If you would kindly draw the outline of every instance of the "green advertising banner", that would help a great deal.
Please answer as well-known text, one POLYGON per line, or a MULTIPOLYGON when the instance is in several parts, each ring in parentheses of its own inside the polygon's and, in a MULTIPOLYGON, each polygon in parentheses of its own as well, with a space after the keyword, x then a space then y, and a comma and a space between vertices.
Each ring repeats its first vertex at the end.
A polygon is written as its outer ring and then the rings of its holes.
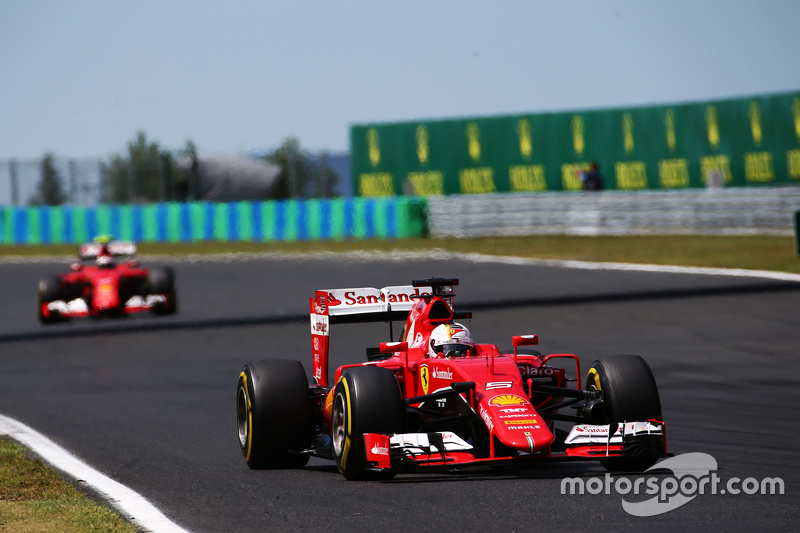
POLYGON ((703 187, 711 180, 725 186, 738 186, 783 183, 800 183, 800 92, 746 98, 660 106, 397 123, 354 125, 350 131, 352 180, 355 193, 361 196, 458 194, 583 189, 580 174, 596 161, 606 189, 634 190, 703 187))

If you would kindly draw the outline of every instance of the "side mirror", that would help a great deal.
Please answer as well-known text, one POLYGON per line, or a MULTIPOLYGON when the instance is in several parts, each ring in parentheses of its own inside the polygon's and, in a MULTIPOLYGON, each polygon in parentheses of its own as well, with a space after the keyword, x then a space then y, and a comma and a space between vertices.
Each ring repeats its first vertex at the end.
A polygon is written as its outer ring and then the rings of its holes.
POLYGON ((407 352, 408 348, 408 342, 384 342, 380 344, 380 353, 407 352))
POLYGON ((538 345, 538 335, 522 335, 520 336, 512 336, 512 344, 515 348, 521 346, 538 345))
POLYGON ((80 271, 83 269, 83 265, 81 263, 77 263, 77 262, 69 265, 69 269, 73 271, 80 271))

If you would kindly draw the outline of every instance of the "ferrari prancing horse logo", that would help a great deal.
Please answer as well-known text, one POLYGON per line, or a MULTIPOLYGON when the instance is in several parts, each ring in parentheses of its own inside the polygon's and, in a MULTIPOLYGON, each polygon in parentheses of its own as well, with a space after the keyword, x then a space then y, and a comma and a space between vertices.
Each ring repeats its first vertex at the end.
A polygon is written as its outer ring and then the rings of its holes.
POLYGON ((429 371, 428 366, 424 365, 420 367, 420 379, 423 391, 423 394, 427 395, 429 387, 429 371))

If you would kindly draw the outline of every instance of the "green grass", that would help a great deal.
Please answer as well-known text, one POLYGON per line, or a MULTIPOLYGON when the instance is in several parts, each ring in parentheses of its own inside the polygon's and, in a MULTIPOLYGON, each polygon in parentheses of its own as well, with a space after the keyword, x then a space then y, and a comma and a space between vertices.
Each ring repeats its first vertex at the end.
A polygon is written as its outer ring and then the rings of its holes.
MULTIPOLYGON (((170 254, 260 252, 290 253, 406 250, 419 251, 438 249, 455 252, 524 257, 528 258, 641 263, 690 266, 739 268, 800 273, 800 258, 795 256, 793 238, 769 236, 642 236, 608 237, 534 236, 528 237, 477 238, 471 239, 438 239, 315 241, 264 243, 244 242, 211 242, 164 244, 158 243, 144 243, 139 246, 139 254, 170 254)), ((75 246, 0 246, 0 256, 75 255, 75 246)))
POLYGON ((27 456, 24 448, 10 441, 0 439, 0 531, 11 531, 23 533, 54 532, 136 532, 138 528, 124 520, 115 512, 89 499, 47 467, 38 459, 34 460, 27 456))

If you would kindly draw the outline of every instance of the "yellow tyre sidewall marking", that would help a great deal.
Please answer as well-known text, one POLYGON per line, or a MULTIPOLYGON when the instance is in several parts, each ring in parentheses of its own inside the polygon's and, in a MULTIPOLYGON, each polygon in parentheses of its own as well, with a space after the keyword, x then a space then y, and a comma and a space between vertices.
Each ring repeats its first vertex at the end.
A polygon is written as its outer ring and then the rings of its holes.
POLYGON ((599 374, 596 368, 592 367, 588 372, 588 376, 594 384, 597 389, 598 390, 602 390, 601 387, 600 381, 599 374))
POLYGON ((588 376, 594 384, 596 386, 597 390, 602 390, 600 382, 599 375, 597 371, 593 366, 588 372, 588 376))
POLYGON ((346 379, 343 377, 339 379, 343 384, 345 395, 347 414, 347 431, 341 459, 341 470, 345 470, 349 450, 351 443, 351 435, 352 431, 351 424, 351 405, 349 387, 346 379))
POLYGON ((253 431, 252 420, 252 414, 251 401, 249 395, 249 390, 247 380, 247 375, 243 370, 240 374, 240 377, 243 381, 245 395, 247 403, 248 423, 247 452, 245 457, 245 461, 249 462, 252 449, 252 435, 253 431))

